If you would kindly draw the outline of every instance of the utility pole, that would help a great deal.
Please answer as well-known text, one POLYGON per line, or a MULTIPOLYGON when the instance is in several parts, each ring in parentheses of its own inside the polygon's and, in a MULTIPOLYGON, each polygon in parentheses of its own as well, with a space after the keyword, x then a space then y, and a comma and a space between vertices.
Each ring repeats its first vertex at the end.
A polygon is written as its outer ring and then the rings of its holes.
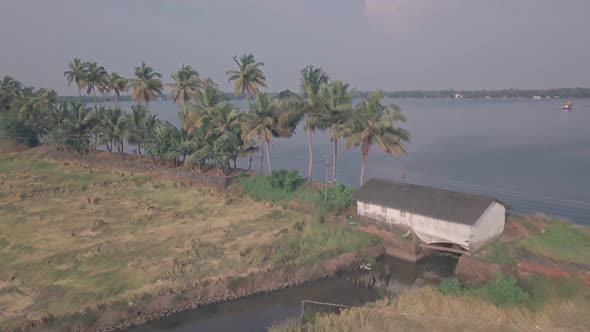
POLYGON ((324 203, 326 206, 327 202, 327 198, 328 184, 329 173, 331 164, 330 161, 330 155, 326 155, 325 158, 326 158, 325 165, 326 170, 325 172, 324 191, 324 203))

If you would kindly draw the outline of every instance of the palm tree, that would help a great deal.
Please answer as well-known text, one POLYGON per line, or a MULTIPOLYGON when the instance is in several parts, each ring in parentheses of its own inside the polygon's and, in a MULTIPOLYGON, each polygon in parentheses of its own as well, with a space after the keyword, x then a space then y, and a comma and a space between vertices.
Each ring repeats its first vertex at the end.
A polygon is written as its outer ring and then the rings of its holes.
POLYGON ((129 143, 137 145, 137 151, 139 156, 142 156, 142 144, 150 137, 157 122, 157 116, 151 115, 147 109, 141 105, 134 105, 132 108, 132 113, 128 115, 128 121, 129 125, 127 134, 126 136, 129 143))
POLYGON ((365 99, 357 106, 356 111, 340 128, 343 137, 346 137, 346 149, 360 146, 362 159, 360 181, 361 187, 364 183, 368 156, 372 144, 376 144, 388 154, 394 156, 406 153, 403 144, 409 141, 410 135, 408 131, 398 126, 398 122, 405 122, 406 118, 400 111, 400 107, 394 104, 388 106, 384 106, 380 103, 383 96, 383 92, 375 92, 365 99))
POLYGON ((16 103, 22 99, 24 87, 23 87, 22 83, 9 76, 5 76, 0 83, 0 119, 2 119, 12 108, 16 103))
POLYGON ((87 92, 88 96, 92 91, 94 97, 95 109, 97 105, 96 89, 102 90, 107 81, 108 74, 104 68, 105 67, 99 66, 96 62, 86 63, 87 71, 86 75, 84 79, 84 84, 87 88, 86 94, 87 92))
POLYGON ((82 99, 81 90, 85 87, 86 81, 86 77, 88 73, 88 65, 86 62, 82 62, 79 58, 75 58, 69 62, 68 66, 69 70, 65 71, 64 75, 67 81, 69 87, 73 81, 75 82, 79 96, 80 102, 82 99))
POLYGON ((133 99, 138 102, 145 102, 146 107, 149 111, 149 102, 157 96, 162 94, 163 84, 161 80, 162 75, 159 73, 154 71, 152 67, 148 66, 144 61, 139 67, 135 67, 135 79, 130 79, 129 83, 129 87, 133 90, 132 95, 133 99))
POLYGON ((322 119, 321 114, 323 107, 321 99, 321 92, 328 82, 329 78, 328 74, 318 67, 310 65, 306 67, 301 71, 302 75, 302 83, 303 98, 290 91, 284 91, 278 96, 281 101, 281 108, 287 111, 282 115, 282 122, 294 127, 302 120, 305 119, 304 126, 308 136, 308 145, 309 157, 308 172, 307 176, 308 182, 312 182, 313 150, 313 134, 316 129, 325 129, 325 123, 322 119))
POLYGON ((230 70, 226 72, 226 76, 228 76, 228 83, 234 81, 234 92, 237 97, 241 95, 248 99, 258 95, 260 91, 260 87, 266 87, 266 77, 261 68, 265 64, 261 62, 256 62, 254 56, 251 54, 244 54, 238 59, 237 57, 233 57, 234 62, 238 65, 239 69, 237 70, 230 70))
POLYGON ((270 156, 270 145, 273 137, 277 137, 279 135, 277 131, 278 123, 276 115, 277 103, 271 96, 263 94, 257 96, 255 101, 250 104, 250 112, 246 114, 242 123, 242 126, 244 141, 251 144, 255 137, 261 146, 260 165, 260 173, 263 173, 263 164, 265 145, 266 143, 266 155, 269 173, 272 173, 272 166, 270 156))
POLYGON ((336 177, 338 154, 338 139, 343 136, 340 128, 352 111, 353 110, 352 101, 352 93, 349 89, 349 85, 344 83, 341 81, 335 81, 323 89, 321 97, 322 99, 324 109, 321 113, 323 125, 325 127, 329 127, 330 138, 334 145, 332 172, 332 181, 336 182, 336 177))
POLYGON ((127 90, 128 80, 117 73, 115 72, 114 72, 109 75, 107 79, 109 90, 111 90, 114 92, 115 96, 116 103, 116 107, 119 107, 120 96, 121 92, 123 92, 127 90))
POLYGON ((199 76, 198 72, 188 65, 184 65, 172 76, 174 83, 168 85, 174 88, 172 94, 173 98, 173 102, 181 106, 190 101, 196 101, 203 85, 199 76))
POLYGON ((24 91, 22 102, 18 104, 18 114, 20 119, 24 121, 41 136, 48 134, 48 125, 47 120, 51 113, 55 110, 57 101, 57 93, 53 90, 52 90, 42 88, 35 91, 29 90, 24 91))
POLYGON ((127 118, 120 108, 101 107, 96 112, 99 119, 99 123, 95 130, 99 131, 100 136, 97 142, 99 144, 105 144, 109 152, 112 152, 116 146, 118 152, 123 152, 123 141, 126 136, 129 123, 127 118))
POLYGON ((215 108, 225 100, 224 96, 214 85, 208 84, 204 88, 198 99, 196 104, 187 106, 179 113, 179 117, 181 118, 183 129, 187 131, 189 134, 193 132, 197 129, 205 127, 205 123, 208 119, 208 115, 215 112, 215 108))

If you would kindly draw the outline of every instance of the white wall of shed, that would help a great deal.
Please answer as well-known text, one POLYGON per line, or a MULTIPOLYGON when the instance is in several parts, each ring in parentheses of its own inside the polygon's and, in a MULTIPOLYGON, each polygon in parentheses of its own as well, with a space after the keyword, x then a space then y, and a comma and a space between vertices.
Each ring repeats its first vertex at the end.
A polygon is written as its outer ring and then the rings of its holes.
POLYGON ((494 201, 488 208, 473 227, 470 250, 476 252, 489 242, 501 236, 505 226, 505 220, 506 210, 504 206, 494 201))
POLYGON ((402 211, 390 208, 386 208, 376 205, 357 201, 357 211, 358 215, 385 222, 390 224, 403 225, 412 228, 418 237, 427 244, 440 243, 449 243, 456 244, 466 249, 469 249, 472 236, 471 226, 419 215, 406 211, 404 217, 402 211))

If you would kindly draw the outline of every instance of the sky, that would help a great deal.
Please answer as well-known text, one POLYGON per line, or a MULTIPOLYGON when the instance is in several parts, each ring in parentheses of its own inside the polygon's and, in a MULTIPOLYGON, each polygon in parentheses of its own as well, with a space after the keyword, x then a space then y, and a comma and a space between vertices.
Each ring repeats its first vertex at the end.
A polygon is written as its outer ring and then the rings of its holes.
POLYGON ((299 90, 300 69, 311 64, 322 67, 335 79, 347 81, 356 89, 366 90, 539 88, 590 86, 590 39, 589 0, 99 0, 0 0, 0 76, 10 75, 29 85, 56 89, 60 94, 76 94, 75 87, 68 87, 63 76, 68 62, 74 57, 99 62, 109 71, 131 76, 135 67, 145 60, 169 81, 171 73, 183 64, 191 64, 204 76, 212 77, 225 90, 231 90, 224 73, 235 66, 231 57, 247 52, 263 62, 270 91, 299 90))

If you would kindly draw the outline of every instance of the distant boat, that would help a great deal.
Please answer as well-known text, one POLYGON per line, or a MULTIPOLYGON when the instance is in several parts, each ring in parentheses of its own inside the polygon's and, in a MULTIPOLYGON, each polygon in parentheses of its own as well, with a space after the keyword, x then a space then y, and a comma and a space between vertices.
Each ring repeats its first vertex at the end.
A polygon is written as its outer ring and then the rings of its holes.
POLYGON ((573 105, 571 101, 569 100, 562 106, 562 110, 568 111, 572 111, 573 109, 573 105))
POLYGON ((540 96, 533 96, 533 99, 536 100, 540 100, 543 98, 540 96))

